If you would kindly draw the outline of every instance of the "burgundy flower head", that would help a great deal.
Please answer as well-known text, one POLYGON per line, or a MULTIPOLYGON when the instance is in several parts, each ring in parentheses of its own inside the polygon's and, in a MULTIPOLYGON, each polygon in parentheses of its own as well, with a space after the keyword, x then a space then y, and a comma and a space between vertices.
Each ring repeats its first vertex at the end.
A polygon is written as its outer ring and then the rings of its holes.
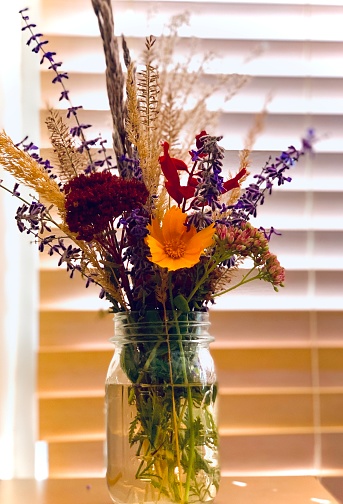
POLYGON ((90 241, 97 235, 105 230, 118 217, 142 205, 147 201, 148 195, 148 191, 143 183, 134 179, 130 180, 120 178, 108 172, 97 172, 89 175, 80 175, 71 180, 64 188, 66 196, 66 221, 71 231, 77 234, 77 238, 86 241, 90 241))

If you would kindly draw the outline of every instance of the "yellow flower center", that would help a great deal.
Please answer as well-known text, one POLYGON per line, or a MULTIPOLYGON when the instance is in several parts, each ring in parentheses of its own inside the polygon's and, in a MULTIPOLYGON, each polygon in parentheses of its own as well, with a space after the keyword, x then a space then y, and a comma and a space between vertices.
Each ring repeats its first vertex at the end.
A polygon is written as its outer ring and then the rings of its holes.
POLYGON ((185 253, 186 249, 185 243, 183 241, 179 240, 169 240, 171 241, 166 241, 164 244, 164 249, 167 255, 173 259, 177 259, 183 257, 185 253))

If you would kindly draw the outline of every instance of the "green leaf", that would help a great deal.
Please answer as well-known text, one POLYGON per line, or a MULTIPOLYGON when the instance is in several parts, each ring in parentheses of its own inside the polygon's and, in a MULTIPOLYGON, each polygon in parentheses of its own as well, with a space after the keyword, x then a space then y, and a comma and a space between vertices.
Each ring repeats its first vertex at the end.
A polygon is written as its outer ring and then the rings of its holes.
POLYGON ((186 313, 190 311, 189 305, 185 297, 181 294, 180 294, 174 298, 174 304, 176 308, 184 313, 186 313))
POLYGON ((132 445, 137 437, 135 434, 136 434, 136 432, 139 420, 138 416, 136 416, 130 424, 129 431, 129 443, 132 445))

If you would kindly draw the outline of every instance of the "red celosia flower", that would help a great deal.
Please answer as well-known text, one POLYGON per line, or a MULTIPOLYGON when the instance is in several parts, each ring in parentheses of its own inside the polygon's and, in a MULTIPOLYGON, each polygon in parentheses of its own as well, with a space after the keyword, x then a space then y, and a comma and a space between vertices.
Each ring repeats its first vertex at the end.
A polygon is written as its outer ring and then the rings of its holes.
POLYGON ((133 179, 129 180, 120 178, 108 172, 101 172, 88 175, 80 175, 69 181, 64 188, 66 196, 66 221, 71 231, 77 233, 77 238, 87 241, 91 241, 96 235, 102 232, 108 227, 109 223, 113 221, 124 213, 132 210, 145 203, 148 197, 148 191, 143 183, 133 179))

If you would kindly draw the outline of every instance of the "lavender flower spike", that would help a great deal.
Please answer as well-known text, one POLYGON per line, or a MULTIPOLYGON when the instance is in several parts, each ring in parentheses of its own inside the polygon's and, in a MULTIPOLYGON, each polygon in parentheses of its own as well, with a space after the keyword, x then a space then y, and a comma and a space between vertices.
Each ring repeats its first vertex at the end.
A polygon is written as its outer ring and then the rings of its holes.
POLYGON ((279 186, 291 181, 291 177, 285 175, 285 172, 295 165, 299 158, 304 155, 313 151, 313 145, 316 139, 314 129, 309 129, 306 135, 302 140, 302 146, 299 150, 291 146, 272 161, 270 158, 259 174, 255 176, 256 182, 249 185, 238 200, 236 204, 231 207, 232 212, 229 218, 231 224, 238 225, 243 221, 248 221, 252 215, 256 218, 257 210, 257 206, 264 203, 265 196, 266 192, 271 194, 276 180, 279 186))

